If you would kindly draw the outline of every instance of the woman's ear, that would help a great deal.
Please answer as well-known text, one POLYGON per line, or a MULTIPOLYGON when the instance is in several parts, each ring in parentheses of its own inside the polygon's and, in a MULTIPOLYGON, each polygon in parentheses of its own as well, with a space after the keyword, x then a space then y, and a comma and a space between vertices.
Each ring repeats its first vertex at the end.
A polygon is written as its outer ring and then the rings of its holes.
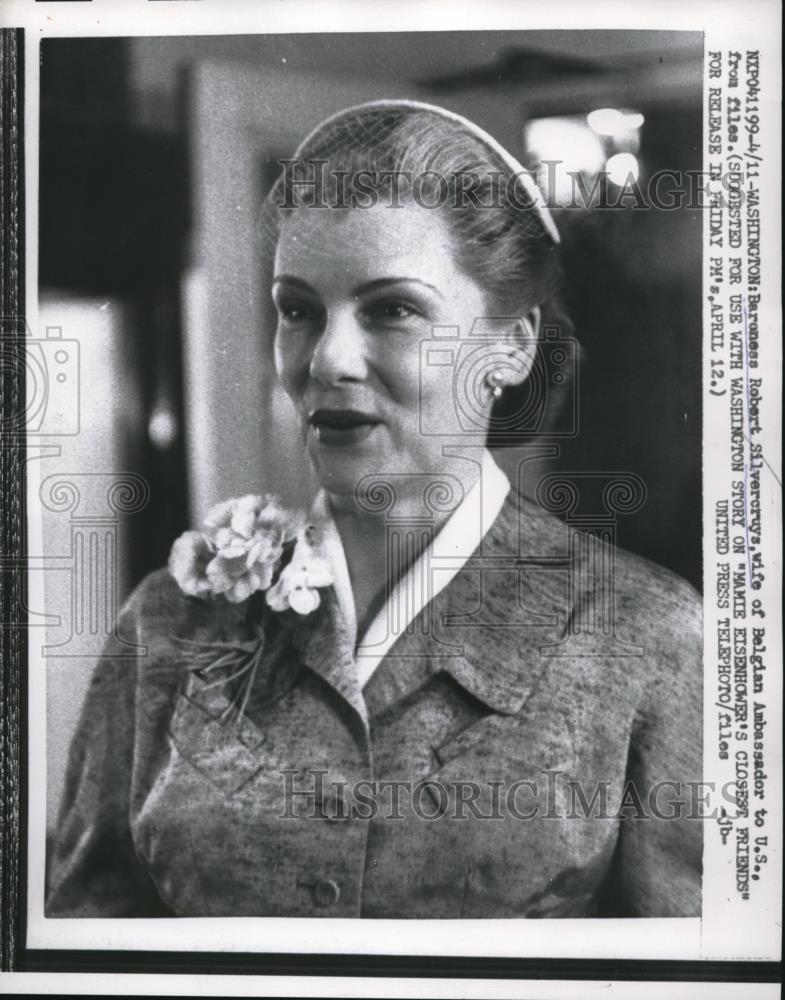
POLYGON ((539 340, 542 316, 540 306, 534 306, 527 315, 522 318, 522 321, 527 330, 527 334, 535 343, 539 340))
POLYGON ((508 385, 520 385, 527 379, 535 361, 541 326, 541 310, 539 306, 535 306, 525 315, 515 320, 509 332, 508 347, 510 351, 510 366, 504 370, 504 382, 508 385))

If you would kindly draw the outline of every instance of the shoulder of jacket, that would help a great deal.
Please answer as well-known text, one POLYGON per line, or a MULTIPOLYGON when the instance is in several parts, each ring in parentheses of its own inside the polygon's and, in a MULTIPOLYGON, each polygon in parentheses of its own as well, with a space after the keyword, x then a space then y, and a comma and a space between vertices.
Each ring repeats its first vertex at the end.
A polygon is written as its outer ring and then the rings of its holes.
POLYGON ((700 611, 701 596, 689 582, 674 572, 642 556, 598 539, 569 525, 528 498, 512 491, 510 497, 502 512, 501 528, 511 535, 521 533, 530 537, 522 539, 526 549, 546 557, 557 555, 565 557, 570 553, 570 536, 581 532, 587 540, 585 547, 576 549, 578 564, 596 556, 598 546, 611 555, 605 557, 614 574, 614 582, 617 592, 633 594, 644 604, 655 603, 659 612, 668 607, 690 611, 700 611))
POLYGON ((614 560, 618 584, 622 589, 634 588, 642 600, 653 601, 663 607, 669 605, 675 609, 681 608, 686 611, 699 611, 702 605, 701 597, 697 590, 685 579, 674 572, 651 560, 616 546, 614 560))
POLYGON ((167 569, 163 568, 150 573, 137 585, 124 606, 121 616, 122 621, 131 623, 145 637, 171 639, 175 637, 204 639, 208 641, 239 637, 245 626, 247 603, 233 605, 226 601, 206 599, 188 596, 181 589, 167 569))
POLYGON ((677 652, 690 659, 699 659, 702 647, 703 609, 701 596, 690 583, 672 571, 648 559, 573 528, 519 493, 509 498, 500 520, 499 537, 527 555, 563 566, 560 590, 564 596, 564 572, 575 576, 569 588, 574 600, 579 593, 585 605, 596 607, 612 594, 614 622, 634 642, 642 643, 656 656, 677 652), (575 534, 581 534, 580 543, 576 543, 575 534))
POLYGON ((160 613, 181 614, 187 610, 189 601, 167 569, 161 568, 150 573, 141 580, 131 593, 124 606, 124 612, 142 620, 155 616, 160 613))

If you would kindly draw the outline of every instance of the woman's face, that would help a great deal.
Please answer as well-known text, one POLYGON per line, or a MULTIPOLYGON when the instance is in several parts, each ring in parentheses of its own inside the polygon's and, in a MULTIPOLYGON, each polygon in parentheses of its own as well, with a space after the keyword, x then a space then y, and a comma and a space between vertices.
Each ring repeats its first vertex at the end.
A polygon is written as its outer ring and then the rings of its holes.
POLYGON ((368 474, 393 474, 402 488, 407 474, 437 474, 454 468, 457 460, 441 454, 446 435, 455 444, 452 365, 421 365, 421 343, 432 339, 434 325, 457 327, 466 338, 477 318, 487 315, 484 291, 454 263, 446 222, 437 211, 414 205, 345 210, 299 208, 284 223, 276 253, 273 292, 278 319, 275 341, 276 369, 299 413, 306 447, 320 482, 336 498, 352 496, 359 481, 368 474))

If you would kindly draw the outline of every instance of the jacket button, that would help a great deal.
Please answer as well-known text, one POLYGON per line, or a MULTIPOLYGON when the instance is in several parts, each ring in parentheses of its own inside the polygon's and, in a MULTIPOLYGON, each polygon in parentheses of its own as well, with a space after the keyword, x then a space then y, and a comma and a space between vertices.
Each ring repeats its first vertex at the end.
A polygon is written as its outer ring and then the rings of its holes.
POLYGON ((340 900, 340 887, 333 879, 324 879, 313 882, 312 889, 314 902, 317 906, 324 907, 335 905, 340 900))

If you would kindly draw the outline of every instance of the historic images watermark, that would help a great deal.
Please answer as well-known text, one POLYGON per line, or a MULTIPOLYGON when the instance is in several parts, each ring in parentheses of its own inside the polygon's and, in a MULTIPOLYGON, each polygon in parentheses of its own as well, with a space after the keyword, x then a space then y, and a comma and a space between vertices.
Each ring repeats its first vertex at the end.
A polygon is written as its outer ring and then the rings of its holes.
POLYGON ((619 178, 603 169, 588 175, 585 171, 566 170, 561 160, 545 160, 533 171, 514 172, 458 170, 446 176, 438 171, 377 170, 367 169, 354 171, 330 169, 328 160, 319 158, 290 158, 277 161, 282 170, 274 207, 285 210, 306 207, 321 209, 370 209, 379 206, 397 209, 409 202, 426 209, 494 209, 511 208, 523 211, 533 209, 532 182, 535 176, 539 194, 549 208, 563 210, 600 210, 627 209, 663 211, 740 209, 745 204, 744 173, 737 163, 725 171, 690 169, 661 168, 642 177, 630 171, 625 178, 619 178), (569 178, 569 189, 566 193, 563 177, 569 178))
POLYGON ((744 791, 737 782, 718 784, 701 780, 660 780, 644 788, 630 778, 621 785, 607 780, 581 782, 558 770, 545 770, 528 779, 477 781, 429 777, 416 780, 372 779, 356 781, 328 780, 328 770, 319 768, 281 769, 281 820, 383 820, 402 821, 412 816, 420 820, 549 820, 681 820, 716 821, 721 826, 735 818, 744 791))

